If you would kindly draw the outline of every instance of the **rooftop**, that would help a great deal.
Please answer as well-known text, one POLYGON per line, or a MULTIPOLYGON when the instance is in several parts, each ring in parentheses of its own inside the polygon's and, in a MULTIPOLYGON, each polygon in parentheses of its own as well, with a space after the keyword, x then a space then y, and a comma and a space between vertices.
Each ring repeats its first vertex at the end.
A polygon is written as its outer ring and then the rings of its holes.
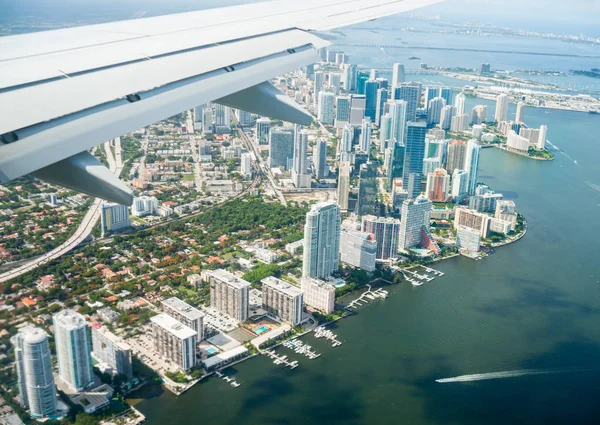
POLYGON ((248 349, 242 346, 237 347, 222 353, 218 354, 203 361, 204 367, 209 370, 212 367, 216 366, 233 358, 237 357, 246 353, 248 349))
POLYGON ((74 311, 69 309, 65 309, 54 315, 53 318, 54 323, 63 327, 70 330, 78 329, 87 325, 85 318, 80 314, 74 311))
POLYGON ((176 297, 172 297, 162 301, 162 304, 178 312, 190 320, 195 320, 204 317, 204 313, 193 307, 188 304, 182 300, 176 297))
POLYGON ((250 287, 250 283, 244 280, 225 270, 221 269, 217 269, 209 272, 210 275, 223 282, 238 289, 241 289, 246 287, 250 287))
POLYGON ((295 297, 304 293, 297 287, 286 281, 271 276, 261 280, 262 284, 272 287, 277 290, 286 294, 290 296, 295 297))
POLYGON ((160 327, 182 340, 191 337, 196 336, 197 332, 190 328, 186 326, 177 320, 165 313, 162 313, 150 319, 152 323, 160 327))

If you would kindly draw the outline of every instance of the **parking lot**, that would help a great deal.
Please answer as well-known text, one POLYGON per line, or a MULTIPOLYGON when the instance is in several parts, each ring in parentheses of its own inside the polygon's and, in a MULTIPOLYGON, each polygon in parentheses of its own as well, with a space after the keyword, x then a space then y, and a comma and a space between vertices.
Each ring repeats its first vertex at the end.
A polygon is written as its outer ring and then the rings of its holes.
POLYGON ((126 341, 132 348, 132 353, 140 359, 144 364, 163 376, 167 371, 176 372, 180 370, 179 366, 154 352, 151 328, 148 326, 144 326, 139 334, 126 340, 126 341))

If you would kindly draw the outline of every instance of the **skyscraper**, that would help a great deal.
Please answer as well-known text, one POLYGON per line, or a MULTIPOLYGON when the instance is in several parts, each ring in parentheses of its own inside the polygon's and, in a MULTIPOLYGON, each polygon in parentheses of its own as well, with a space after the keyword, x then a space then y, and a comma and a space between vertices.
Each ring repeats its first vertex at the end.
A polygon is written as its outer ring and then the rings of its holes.
POLYGON ((461 115, 465 113, 466 96, 462 93, 461 93, 456 96, 454 101, 454 105, 456 108, 456 115, 461 115))
POLYGON ((361 126, 361 131, 359 141, 359 148, 361 151, 369 153, 370 151, 370 143, 372 128, 371 121, 364 119, 361 126))
POLYGON ((351 152, 353 143, 354 134, 354 130, 352 126, 346 125, 343 129, 342 133, 342 137, 340 141, 338 150, 341 152, 351 152))
POLYGON ((450 190, 450 177, 444 169, 440 168, 427 175, 426 198, 433 202, 445 202, 448 198, 450 190))
POLYGON ((177 364, 183 370, 188 370, 194 367, 197 361, 197 332, 165 313, 162 313, 150 318, 152 331, 154 351, 177 364))
POLYGON ((390 134, 390 139, 394 139, 398 142, 403 143, 405 140, 406 135, 407 119, 407 102, 402 100, 394 100, 390 105, 390 114, 392 118, 390 134))
POLYGON ((547 135, 548 127, 545 125, 541 125, 540 128, 538 140, 536 148, 540 150, 545 148, 545 146, 547 135))
POLYGON ((342 210, 347 211, 348 209, 349 192, 350 180, 350 164, 346 162, 340 163, 338 182, 337 195, 338 204, 342 210))
POLYGON ((346 96, 338 96, 336 99, 336 127, 340 126, 349 122, 350 118, 350 98, 346 96))
POLYGON ((326 176, 327 164, 327 144, 326 140, 318 140, 315 147, 313 155, 313 160, 315 172, 315 176, 318 180, 322 179, 326 176))
POLYGON ((212 307, 240 322, 247 320, 249 313, 249 293, 250 283, 240 278, 225 270, 219 269, 207 272, 210 286, 210 299, 212 307))
POLYGON ((526 106, 524 102, 519 102, 517 105, 516 115, 515 122, 518 123, 524 123, 525 109, 526 106))
POLYGON ((367 117, 374 123, 376 117, 377 101, 377 94, 379 87, 379 83, 375 80, 370 79, 365 82, 365 94, 366 98, 365 115, 367 117))
POLYGON ((225 126, 230 127, 230 108, 221 104, 215 103, 215 111, 214 120, 216 126, 225 126))
POLYGON ((131 378, 133 376, 132 367, 132 348, 120 338, 108 330, 109 329, 98 322, 93 325, 91 332, 93 348, 92 353, 93 357, 105 367, 110 368, 114 372, 131 378))
POLYGON ((30 410, 31 417, 36 418, 56 417, 57 405, 56 390, 53 377, 51 353, 46 333, 40 328, 26 326, 21 328, 11 340, 14 350, 21 406, 30 410))
POLYGON ((241 161, 240 170, 241 175, 245 177, 245 178, 249 178, 252 177, 253 172, 252 167, 252 154, 249 152, 243 152, 240 157, 241 161))
POLYGON ((88 327, 84 317, 80 314, 72 310, 66 309, 58 313, 53 316, 53 323, 59 374, 60 379, 69 386, 72 390, 81 391, 92 385, 94 382, 90 352, 91 345, 89 339, 88 327))
POLYGON ((388 171, 388 186, 389 190, 392 190, 393 184, 394 179, 403 177, 403 173, 405 152, 405 144, 401 142, 395 142, 392 147, 390 165, 388 171))
POLYGON ((425 109, 428 113, 429 103, 430 101, 440 96, 440 87, 433 87, 429 86, 425 88, 425 97, 424 101, 425 109))
POLYGON ((428 105, 427 116, 427 125, 433 125, 440 124, 441 115, 442 109, 446 106, 446 102, 444 98, 440 97, 437 97, 429 101, 428 105))
POLYGON ((477 184, 478 174, 479 161, 481 146, 476 139, 472 139, 468 142, 467 146, 464 170, 469 173, 468 194, 470 195, 474 195, 477 184))
POLYGON ((113 203, 103 203, 101 206, 101 224, 102 234, 110 233, 125 229, 131 226, 128 207, 113 203))
POLYGON ((351 99, 350 119, 349 123, 352 125, 361 125, 362 121, 365 116, 366 104, 366 97, 363 95, 353 95, 351 99))
POLYGON ((456 169, 465 169, 465 164, 467 152, 467 143, 463 141, 459 140, 455 140, 450 142, 448 146, 448 152, 446 164, 446 171, 451 174, 456 169))
POLYGON ((442 108, 440 116, 440 127, 445 130, 450 130, 452 125, 452 119, 454 118, 456 110, 454 106, 448 105, 447 105, 442 108))
POLYGON ((468 194, 469 173, 463 170, 456 169, 452 176, 452 184, 451 193, 454 203, 461 203, 465 198, 468 194))
POLYGON ((359 175, 359 188, 358 199, 356 207, 356 211, 359 216, 370 215, 376 214, 377 210, 377 168, 375 163, 369 162, 365 164, 361 164, 359 175))
POLYGON ((414 199, 405 200, 402 206, 399 242, 399 249, 409 249, 414 248, 420 245, 422 227, 429 231, 432 203, 423 196, 419 196, 418 198, 414 199))
POLYGON ((365 85, 366 81, 370 79, 370 74, 366 72, 360 71, 358 72, 357 73, 357 79, 356 94, 359 95, 364 95, 365 93, 365 85))
POLYGON ((407 121, 416 121, 416 112, 419 106, 421 96, 420 92, 421 88, 420 84, 406 83, 402 84, 393 91, 393 100, 403 100, 407 102, 407 121))
POLYGON ((469 117, 466 113, 461 115, 456 115, 452 117, 451 125, 450 130, 455 133, 457 133, 464 132, 468 130, 469 117))
POLYGON ((297 287, 286 281, 270 276, 261 280, 262 286, 262 306, 264 310, 283 321, 295 326, 299 324, 302 320, 303 300, 303 292, 297 287))
POLYGON ((421 193, 422 183, 421 185, 422 175, 419 171, 416 173, 408 173, 408 183, 406 191, 408 195, 408 199, 416 199, 421 193))
POLYGON ((330 88, 336 93, 334 94, 339 94, 339 90, 341 83, 341 74, 339 73, 329 73, 328 76, 328 81, 330 88))
POLYGON ((394 63, 393 65, 392 78, 391 87, 392 85, 392 91, 393 91, 403 83, 405 82, 405 72, 404 65, 399 63, 394 63))
POLYGON ((333 125, 334 121, 334 100, 335 96, 334 93, 326 91, 320 91, 318 94, 318 118, 321 123, 325 125, 333 125))
POLYGON ((377 250, 376 259, 381 260, 386 260, 392 258, 396 258, 398 250, 398 242, 401 222, 398 219, 370 216, 364 216, 362 223, 362 231, 369 233, 374 234, 377 244, 377 250))
POLYGON ((322 88, 325 83, 325 75, 322 71, 318 71, 314 73, 314 95, 315 105, 317 104, 318 100, 318 94, 322 89, 322 88))
POLYGON ((302 130, 300 126, 295 126, 295 137, 293 161, 292 178, 294 184, 296 188, 311 188, 311 175, 308 171, 308 160, 307 156, 308 142, 308 131, 302 130))
POLYGON ((389 92, 387 88, 378 88, 377 93, 376 109, 375 124, 380 127, 381 117, 385 112, 385 104, 388 99, 389 92))
POLYGON ((373 234, 359 231, 342 229, 340 236, 340 259, 342 262, 361 269, 368 272, 373 272, 376 268, 377 242, 373 234))
POLYGON ((445 102, 446 100, 446 105, 452 105, 454 102, 454 90, 451 88, 442 88, 441 90, 440 97, 444 98, 445 102))
POLYGON ((419 182, 413 186, 413 192, 409 191, 409 196, 417 196, 420 192, 420 174, 422 170, 425 147, 425 139, 427 132, 427 125, 423 122, 409 122, 407 126, 407 134, 405 146, 405 156, 403 170, 403 189, 408 191, 410 174, 419 174, 419 182))
POLYGON ((271 120, 266 117, 260 117, 256 122, 256 143, 259 145, 267 145, 269 142, 269 136, 271 125, 271 120))
POLYGON ((472 111, 472 116, 471 121, 474 126, 479 125, 485 122, 487 118, 487 106, 483 105, 477 105, 472 111))
POLYGON ((386 147, 386 141, 390 139, 391 137, 392 122, 392 118, 391 114, 387 113, 381 117, 381 123, 379 131, 380 151, 383 153, 386 147))
POLYGON ((508 113, 509 99, 508 95, 504 94, 499 94, 496 99, 496 103, 495 120, 498 123, 502 122, 507 121, 508 113))
POLYGON ((294 146, 294 128, 271 128, 269 135, 269 167, 271 168, 280 167, 287 168, 289 160, 293 158, 294 146))
POLYGON ((303 277, 326 278, 339 269, 339 252, 341 219, 340 206, 333 202, 323 202, 313 205, 311 209, 307 214, 304 235, 303 277))
POLYGON ((356 91, 357 87, 357 65, 353 64, 344 64, 342 75, 342 83, 346 92, 351 92, 356 91))

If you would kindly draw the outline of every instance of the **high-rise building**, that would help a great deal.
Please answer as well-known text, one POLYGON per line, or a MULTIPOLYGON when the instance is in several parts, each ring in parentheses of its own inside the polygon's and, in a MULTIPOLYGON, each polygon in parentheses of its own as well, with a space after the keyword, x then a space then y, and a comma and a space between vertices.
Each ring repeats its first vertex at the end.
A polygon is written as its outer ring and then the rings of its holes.
POLYGON ((465 207, 457 206, 455 212, 454 228, 458 229, 461 225, 477 231, 483 238, 487 238, 491 218, 489 215, 475 211, 465 207))
POLYGON ((202 110, 202 132, 205 134, 209 134, 214 132, 214 123, 213 112, 212 108, 206 108, 202 110))
POLYGON ((421 228, 429 230, 431 213, 432 207, 432 203, 424 197, 420 196, 415 199, 410 199, 403 202, 401 213, 401 220, 399 242, 399 249, 410 249, 419 246, 421 241, 421 228))
POLYGON ((339 269, 339 252, 341 219, 340 206, 333 202, 321 202, 312 206, 311 210, 307 213, 304 236, 303 276, 317 278, 326 278, 339 269))
POLYGON ((377 242, 374 234, 352 230, 342 229, 340 235, 340 261, 368 272, 374 272, 376 267, 377 247, 377 242))
POLYGON ((344 64, 342 75, 342 83, 346 92, 353 92, 357 90, 357 65, 353 64, 344 64))
POLYGON ((450 129, 453 133, 459 133, 468 131, 469 117, 470 116, 466 114, 462 114, 460 115, 456 115, 452 117, 450 129))
POLYGON ((524 123, 525 111, 526 106, 524 102, 518 102, 516 112, 515 122, 520 123, 524 123))
POLYGON ((420 103, 421 93, 421 85, 412 83, 405 83, 394 89, 393 94, 393 100, 404 100, 407 104, 407 121, 416 121, 416 112, 418 108, 420 103))
POLYGON ((349 125, 345 125, 342 131, 342 135, 341 139, 339 143, 338 150, 341 152, 348 152, 352 151, 353 142, 354 136, 354 128, 349 125))
POLYGON ((476 105, 478 106, 474 107, 472 111, 471 122, 474 126, 479 125, 485 122, 487 118, 487 106, 485 105, 476 105))
POLYGON ((250 283, 222 269, 209 271, 206 273, 210 287, 210 299, 212 307, 240 322, 247 320, 249 313, 249 293, 250 283))
POLYGON ((125 206, 114 203, 103 203, 101 206, 101 224, 102 234, 110 233, 131 227, 131 224, 129 214, 129 209, 125 206))
POLYGON ((469 209, 479 212, 495 212, 498 201, 502 201, 503 197, 503 194, 495 192, 484 186, 477 186, 477 193, 469 198, 469 209), (482 191, 479 190, 484 187, 488 190, 482 191))
POLYGON ((314 149, 313 154, 314 173, 316 178, 319 180, 325 178, 327 174, 327 140, 318 140, 314 149))
POLYGON ((446 171, 449 173, 453 173, 455 169, 461 169, 465 170, 465 164, 467 153, 467 143, 463 141, 459 140, 455 140, 450 142, 448 146, 448 151, 446 165, 446 171))
POLYGON ((50 193, 48 196, 48 200, 49 202, 52 206, 56 206, 58 203, 58 199, 56 193, 50 193))
POLYGON ((407 126, 407 134, 405 146, 405 156, 403 170, 403 189, 408 191, 410 196, 416 197, 420 192, 421 187, 420 174, 422 170, 425 147, 425 139, 427 132, 427 125, 423 122, 410 122, 407 126), (418 186, 416 183, 413 187, 413 192, 409 191, 409 179, 411 174, 419 174, 418 186))
POLYGON ((223 126, 230 127, 230 108, 220 104, 216 103, 214 104, 215 110, 214 120, 215 122, 215 126, 223 126))
POLYGON ((415 199, 421 194, 422 190, 422 175, 419 171, 418 173, 408 173, 408 183, 406 191, 408 195, 409 199, 415 199))
POLYGON ((446 100, 446 105, 453 105, 454 101, 454 90, 451 88, 442 88, 440 93, 440 97, 444 98, 445 102, 446 100))
POLYGON ((52 367, 52 358, 47 335, 41 328, 26 326, 19 329, 17 334, 10 339, 13 346, 17 371, 18 385, 21 406, 29 409, 31 418, 54 418, 57 413, 57 399, 52 367))
POLYGON ((539 150, 545 149, 545 143, 546 143, 548 127, 545 125, 541 125, 540 128, 539 135, 536 147, 539 150))
POLYGON ((454 105, 456 109, 456 114, 459 115, 465 114, 465 111, 466 97, 463 93, 459 93, 455 98, 454 101, 454 105))
POLYGON ((366 119, 364 119, 361 126, 361 131, 359 139, 359 148, 361 151, 369 153, 370 151, 371 136, 372 130, 372 125, 370 121, 366 119))
POLYGON ((240 172, 243 176, 247 178, 252 176, 253 172, 252 167, 252 154, 249 152, 244 152, 246 153, 242 153, 240 157, 241 161, 240 172))
POLYGON ((339 94, 339 90, 341 85, 341 74, 336 72, 337 73, 329 73, 328 76, 328 82, 331 89, 333 89, 333 90, 335 94, 339 94))
POLYGON ((152 330, 154 351, 163 357, 177 364, 181 369, 185 371, 194 367, 197 362, 197 332, 165 313, 162 313, 150 318, 152 330))
POLYGON ((427 176, 432 173, 433 173, 439 168, 441 168, 441 164, 442 164, 441 160, 437 157, 432 157, 434 158, 425 158, 423 161, 423 167, 422 174, 423 176, 427 176))
POLYGON ((480 248, 480 243, 481 237, 478 231, 465 226, 458 226, 457 230, 456 247, 460 249, 464 249, 473 252, 479 252, 480 248))
POLYGON ((60 379, 74 391, 81 391, 94 384, 94 380, 90 352, 91 345, 89 339, 88 326, 84 317, 80 314, 72 310, 66 309, 58 313, 53 316, 53 323, 59 375, 60 379))
POLYGON ((479 161, 481 146, 476 139, 471 139, 467 144, 466 156, 463 169, 469 173, 469 180, 468 191, 469 195, 474 195, 477 184, 478 174, 479 161))
POLYGON ((456 111, 454 106, 448 105, 442 108, 440 115, 440 127, 445 130, 450 130, 452 125, 452 119, 454 118, 455 114, 456 111))
POLYGON ((247 111, 240 109, 236 109, 235 111, 239 124, 243 126, 252 126, 254 123, 254 118, 253 114, 247 111))
POLYGON ((320 122, 325 125, 333 125, 334 121, 334 100, 335 96, 334 93, 326 91, 320 91, 318 94, 318 113, 317 115, 320 122))
POLYGON ((380 126, 381 121, 381 117, 385 112, 385 105, 388 99, 389 93, 388 88, 379 88, 377 91, 376 109, 375 120, 375 125, 380 126))
POLYGON ((205 314, 179 298, 171 297, 161 302, 163 311, 180 322, 197 332, 198 341, 202 341, 204 338, 204 318, 205 314))
POLYGON ((352 125, 360 125, 365 116, 366 104, 366 99, 365 95, 353 95, 351 99, 350 119, 349 124, 352 125))
POLYGON ((404 143, 400 142, 395 142, 391 148, 391 156, 388 171, 388 186, 390 190, 392 190, 393 184, 394 179, 401 178, 403 177, 404 163, 405 155, 405 151, 406 147, 404 143))
POLYGON ((94 358, 104 366, 110 368, 114 373, 123 375, 129 378, 133 377, 132 366, 132 350, 130 345, 124 342, 124 340, 114 334, 105 326, 100 323, 95 323, 91 330, 92 342, 92 354, 94 358))
POLYGON ((446 202, 448 198, 450 190, 450 177, 444 169, 440 168, 429 174, 427 178, 426 196, 430 201, 435 202, 446 202))
POLYGON ((392 118, 390 134, 390 139, 394 139, 398 142, 404 142, 406 137, 407 119, 407 102, 402 100, 393 100, 390 105, 390 114, 392 118))
POLYGON ((379 138, 381 150, 382 154, 385 150, 386 146, 386 141, 391 139, 392 122, 392 118, 391 114, 387 113, 381 116, 381 120, 379 132, 380 132, 380 138, 379 138))
POLYGON ((496 97, 496 102, 495 121, 498 123, 502 122, 507 121, 508 117, 509 97, 505 94, 501 94, 496 97))
POLYGON ((514 130, 510 130, 508 134, 507 141, 507 147, 521 152, 528 152, 530 143, 528 139, 524 137, 518 135, 514 130))
POLYGON ((339 172, 337 194, 337 198, 339 206, 342 210, 346 211, 348 210, 348 206, 350 183, 350 172, 351 168, 350 164, 346 162, 342 162, 339 168, 339 172))
POLYGON ((325 83, 325 75, 322 71, 319 71, 315 72, 313 77, 314 79, 314 83, 313 87, 314 91, 314 95, 315 105, 317 104, 318 98, 318 94, 322 89, 325 83))
POLYGON ((396 258, 398 250, 399 235, 401 222, 397 219, 371 216, 364 216, 362 223, 362 231, 375 236, 377 247, 376 260, 386 260, 396 258))
POLYGON ((159 203, 156 197, 144 196, 134 198, 132 206, 132 215, 136 217, 140 217, 150 215, 154 215, 158 214, 159 203))
POLYGON ((308 277, 301 277, 301 289, 304 295, 304 303, 309 307, 327 314, 332 313, 335 308, 335 287, 331 284, 324 281, 308 277))
POLYGON ((472 131, 472 136, 477 140, 481 140, 481 139, 483 135, 483 126, 481 125, 474 125, 472 131))
POLYGON ((371 161, 365 164, 361 164, 359 175, 359 188, 358 199, 356 207, 356 211, 359 216, 376 214, 377 208, 377 165, 371 161))
POLYGON ((271 128, 269 135, 269 168, 283 167, 287 169, 289 161, 293 158, 294 146, 294 128, 271 128))
POLYGON ((370 73, 365 72, 361 71, 358 71, 357 76, 357 81, 356 94, 359 95, 364 95, 365 93, 365 85, 366 81, 370 79, 371 77, 370 73))
POLYGON ((518 214, 515 210, 515 202, 510 200, 500 200, 496 202, 495 218, 498 219, 510 222, 511 224, 511 231, 515 231, 518 218, 518 214))
POLYGON ((377 101, 377 92, 379 88, 379 83, 375 80, 368 79, 365 83, 365 93, 366 99, 365 112, 365 116, 370 119, 371 122, 374 122, 376 117, 377 101))
POLYGON ((393 91, 397 88, 403 83, 405 82, 405 69, 403 64, 398 63, 394 63, 393 66, 392 77, 392 81, 391 85, 392 87, 392 91, 393 91))
POLYGON ((344 125, 348 123, 350 119, 350 98, 346 96, 338 96, 336 99, 336 127, 344 125))
POLYGON ((271 120, 266 117, 260 117, 256 122, 256 143, 259 145, 267 145, 269 141, 269 136, 271 125, 271 120))
POLYGON ((425 158, 438 158, 443 164, 446 159, 447 143, 445 139, 432 139, 430 135, 427 135, 425 143, 425 158))
POLYGON ((441 116, 442 109, 446 106, 446 102, 444 98, 440 97, 437 97, 429 101, 428 105, 427 114, 427 125, 433 125, 440 124, 441 116))
POLYGON ((480 69, 480 73, 482 74, 486 74, 491 72, 491 65, 488 63, 482 63, 480 69))
POLYGON ((295 138, 292 174, 291 172, 293 182, 296 188, 311 188, 311 175, 308 170, 308 158, 307 154, 308 146, 308 131, 299 129, 302 127, 296 126, 295 131, 295 138))
POLYGON ((424 105, 427 113, 429 109, 429 105, 430 101, 440 96, 440 87, 433 87, 429 86, 425 88, 425 94, 424 105))
POLYGON ((453 171, 452 180, 452 186, 451 193, 454 203, 461 203, 465 199, 468 194, 469 173, 463 170, 457 169, 453 171))
POLYGON ((303 292, 297 287, 283 280, 271 276, 261 280, 262 286, 262 308, 275 317, 294 326, 300 324, 302 320, 303 302, 303 292))

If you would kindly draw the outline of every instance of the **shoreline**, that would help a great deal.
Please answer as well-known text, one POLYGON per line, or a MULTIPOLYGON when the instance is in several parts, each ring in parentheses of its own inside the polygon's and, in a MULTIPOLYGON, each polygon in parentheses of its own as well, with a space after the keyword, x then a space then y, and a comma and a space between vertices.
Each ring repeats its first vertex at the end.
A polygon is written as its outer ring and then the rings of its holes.
POLYGON ((540 161, 554 161, 555 158, 554 153, 552 158, 545 158, 530 156, 529 154, 520 152, 515 150, 511 150, 511 149, 501 145, 496 144, 492 144, 489 146, 491 146, 509 153, 511 153, 527 158, 540 161))

